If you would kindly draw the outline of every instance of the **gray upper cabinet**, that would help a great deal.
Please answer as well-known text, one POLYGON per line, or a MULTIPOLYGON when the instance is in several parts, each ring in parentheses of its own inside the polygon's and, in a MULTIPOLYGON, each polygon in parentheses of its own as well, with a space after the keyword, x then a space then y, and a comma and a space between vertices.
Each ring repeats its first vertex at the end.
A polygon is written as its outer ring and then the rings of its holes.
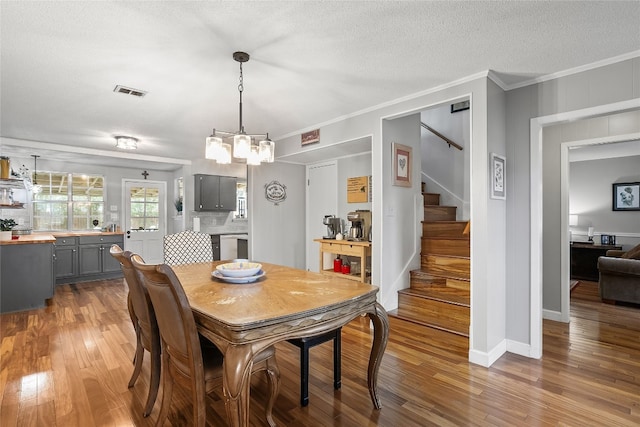
POLYGON ((195 197, 195 211, 236 211, 236 194, 237 178, 233 177, 212 175, 196 174, 194 191, 195 197))

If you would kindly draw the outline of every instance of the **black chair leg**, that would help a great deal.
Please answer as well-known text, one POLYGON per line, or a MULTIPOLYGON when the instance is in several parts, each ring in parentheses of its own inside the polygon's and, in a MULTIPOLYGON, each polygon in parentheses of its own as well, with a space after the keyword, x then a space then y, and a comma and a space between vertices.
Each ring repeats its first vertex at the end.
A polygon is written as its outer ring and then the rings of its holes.
POLYGON ((309 347, 304 343, 300 348, 300 375, 301 381, 300 396, 300 405, 303 407, 307 406, 309 402, 308 391, 309 361, 309 347))
POLYGON ((334 389, 338 391, 341 387, 341 330, 340 328, 336 330, 336 334, 333 340, 334 352, 334 389))

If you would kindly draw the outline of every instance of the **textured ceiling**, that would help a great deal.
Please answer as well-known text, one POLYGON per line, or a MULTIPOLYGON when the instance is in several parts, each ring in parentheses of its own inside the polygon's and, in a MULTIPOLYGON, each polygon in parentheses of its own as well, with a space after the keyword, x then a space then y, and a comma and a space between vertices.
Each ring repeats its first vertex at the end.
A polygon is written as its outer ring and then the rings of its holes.
POLYGON ((141 142, 136 154, 184 159, 203 158, 205 137, 215 128, 234 131, 238 128, 238 65, 232 58, 232 51, 245 50, 252 58, 244 67, 244 125, 248 133, 269 132, 272 137, 288 135, 354 112, 491 69, 508 88, 532 79, 640 50, 640 1, 577 2, 466 1, 454 2, 282 2, 179 2, 1 1, 0 5, 1 89, 0 136, 5 137, 3 151, 26 140, 108 151, 118 156, 112 136, 122 134, 136 136, 141 142), (118 84, 149 91, 143 99, 112 92, 118 84))

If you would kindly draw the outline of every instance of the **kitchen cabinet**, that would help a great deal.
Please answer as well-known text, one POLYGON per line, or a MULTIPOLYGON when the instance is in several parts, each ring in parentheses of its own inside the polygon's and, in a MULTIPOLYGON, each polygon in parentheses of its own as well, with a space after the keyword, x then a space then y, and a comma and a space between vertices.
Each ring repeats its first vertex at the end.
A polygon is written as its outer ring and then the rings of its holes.
POLYGON ((195 199, 195 211, 236 211, 236 206, 237 177, 233 177, 212 175, 196 174, 195 179, 194 191, 195 199))
POLYGON ((57 284, 106 279, 118 277, 122 275, 119 263, 109 253, 111 245, 116 244, 123 247, 123 235, 117 234, 115 235, 89 235, 73 237, 57 237, 56 242, 56 266, 55 270, 57 284))
POLYGON ((53 296, 54 278, 53 243, 48 243, 38 243, 7 245, 0 245, 0 283, 0 309, 2 313, 45 307, 45 300, 53 296))
POLYGON ((66 237, 62 238, 56 238, 55 247, 55 278, 57 282, 72 277, 77 276, 78 272, 77 241, 77 237, 66 237))

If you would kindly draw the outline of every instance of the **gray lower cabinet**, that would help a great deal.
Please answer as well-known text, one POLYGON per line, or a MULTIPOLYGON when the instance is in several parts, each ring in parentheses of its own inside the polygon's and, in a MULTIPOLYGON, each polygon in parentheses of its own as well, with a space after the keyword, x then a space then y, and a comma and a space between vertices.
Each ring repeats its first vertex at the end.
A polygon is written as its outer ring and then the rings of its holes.
POLYGON ((0 313, 11 312, 44 307, 45 300, 53 296, 54 282, 54 263, 53 259, 54 247, 52 243, 34 243, 28 244, 0 245, 0 313))
POLYGON ((59 284, 121 277, 122 273, 118 262, 110 255, 109 250, 113 243, 123 247, 123 235, 93 235, 87 236, 56 238, 56 283, 59 284))

